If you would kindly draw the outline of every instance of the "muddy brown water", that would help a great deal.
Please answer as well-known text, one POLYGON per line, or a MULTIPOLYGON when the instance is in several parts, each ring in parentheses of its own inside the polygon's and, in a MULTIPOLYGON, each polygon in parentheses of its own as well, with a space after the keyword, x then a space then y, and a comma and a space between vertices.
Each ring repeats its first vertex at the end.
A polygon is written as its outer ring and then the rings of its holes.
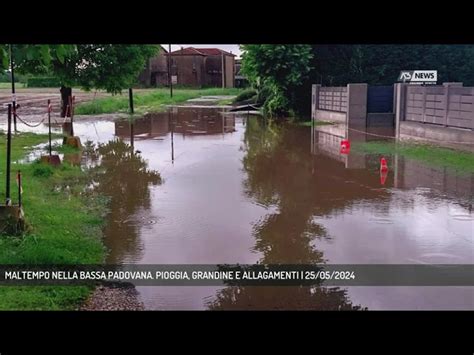
MULTIPOLYGON (((75 122, 75 133, 83 140, 102 144, 97 158, 105 169, 98 183, 102 193, 111 196, 112 202, 105 230, 105 243, 109 251, 108 263, 177 264, 259 263, 307 264, 324 262, 338 264, 472 264, 474 260, 474 177, 397 156, 388 156, 389 173, 384 177, 379 174, 379 156, 340 153, 340 141, 348 134, 344 126, 301 127, 271 124, 256 116, 226 115, 214 108, 174 108, 169 112, 157 113, 137 120, 134 126, 134 149, 140 153, 135 157, 129 155, 130 127, 127 121, 88 120, 75 122)), ((472 287, 358 287, 336 288, 280 287, 137 287, 141 300, 147 309, 352 309, 360 307, 372 309, 474 309, 474 291, 472 287)), ((354 132, 349 134, 351 141, 381 138, 354 132)), ((377 130, 380 135, 391 135, 390 130, 377 130)))

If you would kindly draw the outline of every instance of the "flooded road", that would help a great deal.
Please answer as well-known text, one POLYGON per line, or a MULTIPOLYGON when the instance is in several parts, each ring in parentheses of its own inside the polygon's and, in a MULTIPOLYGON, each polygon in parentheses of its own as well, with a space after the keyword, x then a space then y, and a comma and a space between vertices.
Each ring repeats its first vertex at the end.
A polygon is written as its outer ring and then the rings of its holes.
MULTIPOLYGON (((98 190, 112 199, 105 232, 105 244, 110 251, 108 263, 169 264, 214 264, 223 263, 310 264, 324 262, 334 264, 474 264, 474 176, 432 167, 397 156, 388 156, 389 173, 380 176, 378 156, 340 153, 340 142, 347 133, 340 126, 322 126, 315 128, 272 124, 257 116, 223 114, 221 109, 190 107, 149 115, 136 121, 133 126, 135 155, 129 154, 131 126, 127 121, 76 121, 74 129, 84 143, 87 139, 99 145, 96 159, 103 172, 97 177, 98 190)), ((359 287, 337 288, 283 287, 136 287, 147 309, 356 309, 360 307, 372 309, 474 309, 474 291, 472 287, 359 287)), ((352 141, 367 138, 348 136, 352 141)))

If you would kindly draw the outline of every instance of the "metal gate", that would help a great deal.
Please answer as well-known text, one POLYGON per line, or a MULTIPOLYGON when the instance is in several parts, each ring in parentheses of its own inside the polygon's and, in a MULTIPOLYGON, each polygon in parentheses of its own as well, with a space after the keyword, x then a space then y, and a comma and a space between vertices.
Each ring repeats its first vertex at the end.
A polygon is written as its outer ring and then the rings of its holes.
POLYGON ((367 119, 366 123, 367 127, 394 127, 394 115, 393 111, 394 107, 394 87, 393 86, 369 86, 367 93, 367 119))
POLYGON ((393 101, 394 89, 393 85, 389 86, 369 86, 367 94, 367 113, 393 113, 393 101))

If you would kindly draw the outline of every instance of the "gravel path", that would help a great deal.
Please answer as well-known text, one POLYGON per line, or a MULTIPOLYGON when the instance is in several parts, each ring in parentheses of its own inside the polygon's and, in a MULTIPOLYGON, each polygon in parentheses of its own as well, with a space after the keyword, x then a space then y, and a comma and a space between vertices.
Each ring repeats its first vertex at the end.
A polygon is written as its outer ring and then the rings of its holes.
POLYGON ((91 311, 134 311, 143 310, 144 308, 143 304, 138 299, 138 293, 133 285, 129 284, 121 285, 112 284, 108 285, 104 285, 98 286, 85 303, 78 310, 91 311))

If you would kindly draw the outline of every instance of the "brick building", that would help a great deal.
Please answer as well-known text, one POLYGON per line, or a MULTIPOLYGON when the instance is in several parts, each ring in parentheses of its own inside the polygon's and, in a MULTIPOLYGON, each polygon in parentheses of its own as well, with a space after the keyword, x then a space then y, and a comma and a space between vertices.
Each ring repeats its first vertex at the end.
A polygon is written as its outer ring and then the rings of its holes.
POLYGON ((150 58, 146 66, 142 72, 139 76, 138 80, 140 84, 147 86, 164 86, 168 85, 168 60, 167 55, 168 51, 162 46, 160 46, 160 50, 156 56, 150 58))
POLYGON ((168 85, 168 60, 171 60, 171 77, 174 85, 179 85, 193 87, 235 87, 235 55, 217 48, 201 48, 187 47, 169 53, 163 48, 158 55, 150 59, 147 68, 140 75, 139 79, 140 83, 149 86, 161 86, 168 85))

